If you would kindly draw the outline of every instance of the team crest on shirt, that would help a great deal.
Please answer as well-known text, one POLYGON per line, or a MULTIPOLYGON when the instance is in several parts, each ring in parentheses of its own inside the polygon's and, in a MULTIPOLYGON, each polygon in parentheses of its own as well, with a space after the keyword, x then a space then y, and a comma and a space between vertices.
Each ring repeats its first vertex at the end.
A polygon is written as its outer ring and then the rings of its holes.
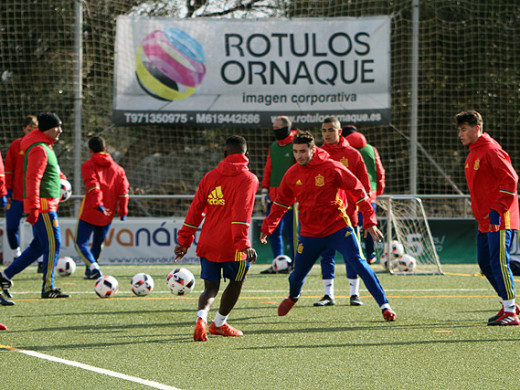
POLYGON ((325 183, 324 178, 325 177, 320 174, 318 174, 315 178, 315 186, 319 187, 324 186, 325 183))
POLYGON ((347 168, 348 168, 348 159, 346 157, 342 157, 340 160, 341 163, 347 168))
POLYGON ((225 205, 225 200, 223 197, 221 186, 218 186, 209 194, 207 200, 208 204, 213 205, 218 205, 222 206, 225 205))
POLYGON ((59 227, 59 223, 58 219, 53 219, 52 223, 55 228, 59 227))
POLYGON ((297 248, 297 252, 301 254, 303 251, 303 244, 301 243, 300 242, 297 248))
POLYGON ((473 168, 474 170, 478 170, 480 167, 480 159, 476 159, 474 163, 474 167, 473 168))
POLYGON ((296 182, 296 185, 303 185, 303 184, 299 178, 296 182))

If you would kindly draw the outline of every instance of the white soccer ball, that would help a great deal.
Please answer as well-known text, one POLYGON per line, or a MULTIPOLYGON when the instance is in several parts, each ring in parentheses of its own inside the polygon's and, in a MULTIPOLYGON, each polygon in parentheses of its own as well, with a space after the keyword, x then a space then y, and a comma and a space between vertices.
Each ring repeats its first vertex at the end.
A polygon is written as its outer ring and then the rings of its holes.
POLYGON ((411 272, 415 269, 416 265, 416 259, 412 256, 407 254, 403 254, 397 261, 397 267, 400 273, 401 272, 411 272))
POLYGON ((131 284, 131 289, 134 294, 138 296, 145 296, 152 292, 154 286, 154 282, 153 278, 149 275, 145 273, 139 273, 132 277, 131 284))
POLYGON ((114 277, 105 275, 97 279, 94 286, 96 294, 101 298, 109 298, 113 296, 117 293, 119 286, 117 279, 114 277))
POLYGON ((380 259, 380 264, 387 270, 391 269, 395 269, 397 266, 397 259, 394 258, 392 254, 392 260, 389 262, 390 257, 389 257, 387 252, 384 252, 380 259))
POLYGON ((289 256, 285 255, 278 255, 273 261, 272 266, 275 271, 282 271, 287 270, 290 266, 292 262, 291 258, 289 256))
POLYGON ((72 190, 71 183, 68 181, 64 179, 60 179, 60 202, 63 202, 68 200, 72 194, 72 190))
POLYGON ((398 258, 403 255, 404 255, 404 247, 401 243, 396 240, 392 240, 391 243, 391 251, 392 255, 394 258, 398 258))
POLYGON ((60 276, 69 276, 75 272, 76 268, 76 264, 72 258, 66 256, 64 257, 60 257, 57 262, 56 268, 60 276))
POLYGON ((193 289, 195 285, 195 278, 193 274, 187 269, 182 267, 174 269, 168 274, 167 279, 167 284, 172 294, 179 295, 184 295, 190 293, 193 289))

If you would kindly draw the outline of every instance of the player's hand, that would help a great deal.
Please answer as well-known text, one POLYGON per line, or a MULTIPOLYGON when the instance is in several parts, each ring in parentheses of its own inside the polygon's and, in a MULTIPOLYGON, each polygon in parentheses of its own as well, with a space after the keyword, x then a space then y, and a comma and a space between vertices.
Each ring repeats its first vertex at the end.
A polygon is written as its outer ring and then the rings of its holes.
POLYGON ((491 232, 496 232, 500 230, 501 222, 501 217, 499 213, 492 209, 489 213, 489 221, 490 219, 489 230, 491 232))
POLYGON ((261 191, 262 198, 261 199, 261 200, 262 207, 265 211, 267 207, 271 202, 271 200, 268 194, 268 192, 269 192, 267 188, 263 188, 261 191))
POLYGON ((267 244, 267 235, 264 233, 260 233, 260 242, 264 244, 267 244))
POLYGON ((255 263, 257 258, 257 253, 255 249, 253 248, 247 248, 243 250, 242 253, 245 253, 247 256, 246 261, 249 263, 255 263))
POLYGON ((6 196, 2 196, 0 199, 0 207, 5 208, 7 206, 8 202, 8 200, 6 196))
POLYGON ((127 219, 127 215, 123 215, 119 217, 121 218, 120 219, 121 221, 125 221, 127 219))
POLYGON ((37 222, 39 215, 39 210, 37 209, 32 209, 29 214, 26 220, 26 221, 32 225, 33 225, 37 222))
POLYGON ((380 242, 383 238, 384 237, 382 232, 376 227, 378 226, 373 226, 366 229, 365 230, 364 237, 367 237, 367 234, 370 234, 375 242, 380 242))
POLYGON ((175 256, 174 262, 176 262, 184 257, 188 250, 188 248, 180 245, 176 245, 174 251, 176 258, 175 256))
POLYGON ((99 212, 103 213, 105 216, 109 216, 111 215, 110 210, 101 205, 96 208, 99 212))

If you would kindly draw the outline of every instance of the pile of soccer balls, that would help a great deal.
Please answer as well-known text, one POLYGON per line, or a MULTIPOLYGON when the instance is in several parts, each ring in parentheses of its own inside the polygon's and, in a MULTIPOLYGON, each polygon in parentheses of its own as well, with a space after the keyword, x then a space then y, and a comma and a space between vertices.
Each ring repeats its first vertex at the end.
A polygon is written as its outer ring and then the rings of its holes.
POLYGON ((412 256, 408 254, 405 254, 404 246, 399 242, 393 239, 390 244, 390 254, 385 250, 384 254, 381 257, 380 264, 387 270, 391 270, 394 272, 412 272, 415 270, 417 263, 416 259, 412 256))

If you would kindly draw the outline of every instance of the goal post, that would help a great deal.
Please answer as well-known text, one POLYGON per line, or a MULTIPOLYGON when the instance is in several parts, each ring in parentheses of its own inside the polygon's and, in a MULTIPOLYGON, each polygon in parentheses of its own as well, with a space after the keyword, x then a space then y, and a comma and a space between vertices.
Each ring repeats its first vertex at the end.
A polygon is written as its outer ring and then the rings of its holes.
POLYGON ((380 229, 384 235, 384 242, 376 246, 376 252, 380 260, 385 254, 389 258, 388 265, 384 269, 393 274, 404 274, 409 275, 426 274, 431 275, 443 273, 422 201, 419 197, 409 195, 396 195, 392 196, 382 196, 377 199, 378 220, 380 224, 380 229), (405 272, 398 259, 393 257, 390 243, 394 240, 402 244, 404 249, 404 254, 411 256, 416 259, 416 265, 413 270, 405 272))

